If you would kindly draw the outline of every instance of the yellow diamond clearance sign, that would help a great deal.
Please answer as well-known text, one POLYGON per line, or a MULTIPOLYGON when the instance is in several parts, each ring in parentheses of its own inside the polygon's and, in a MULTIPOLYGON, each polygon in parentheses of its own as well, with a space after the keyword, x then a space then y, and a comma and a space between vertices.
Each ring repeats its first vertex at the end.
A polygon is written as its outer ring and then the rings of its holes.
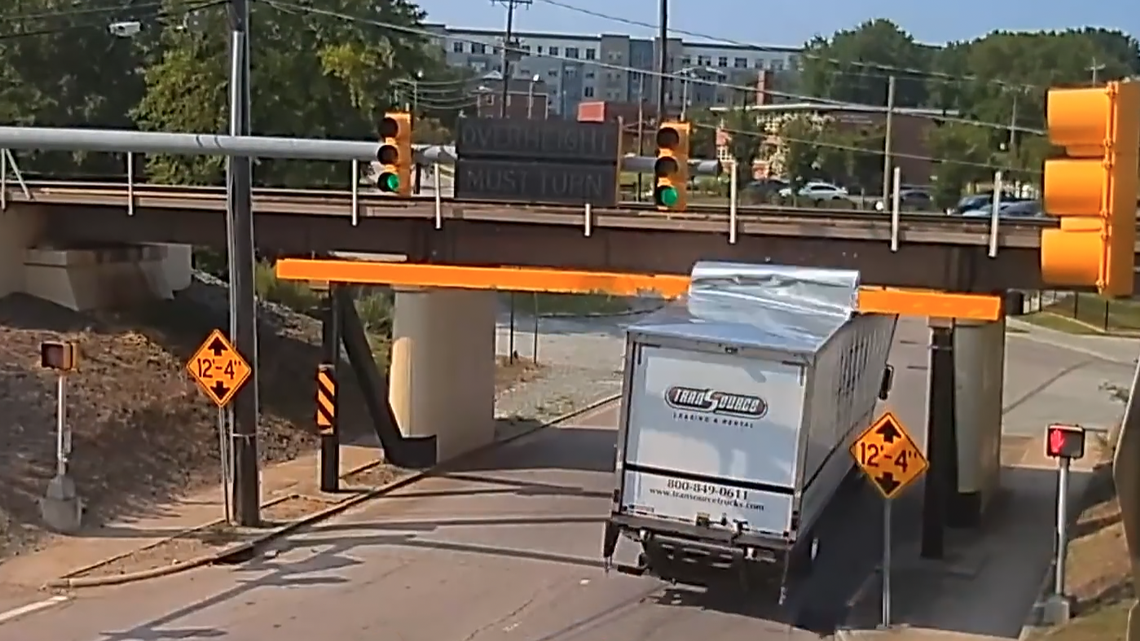
POLYGON ((214 329, 187 363, 187 371, 212 401, 220 408, 226 406, 251 375, 251 368, 220 330, 214 329))
POLYGON ((901 421, 892 412, 886 412, 858 437, 850 449, 851 454, 860 468, 887 500, 893 499, 925 473, 929 465, 927 460, 910 435, 901 421))

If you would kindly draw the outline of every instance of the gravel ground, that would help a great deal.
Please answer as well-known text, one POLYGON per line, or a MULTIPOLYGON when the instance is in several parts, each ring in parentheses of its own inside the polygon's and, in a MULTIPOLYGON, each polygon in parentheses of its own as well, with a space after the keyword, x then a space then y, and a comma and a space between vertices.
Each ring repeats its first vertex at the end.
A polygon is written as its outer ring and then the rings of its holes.
MULTIPOLYGON (((0 301, 0 557, 32 551, 50 541, 51 536, 41 528, 37 503, 54 468, 54 377, 37 367, 38 347, 42 340, 74 340, 80 345, 80 366, 69 389, 69 419, 75 443, 71 472, 88 503, 87 522, 92 525, 129 514, 144 514, 181 493, 217 481, 215 410, 182 369, 191 352, 212 328, 226 326, 227 301, 224 283, 199 273, 191 287, 172 300, 127 313, 78 314, 40 300, 16 295, 0 301)), ((577 325, 558 320, 555 333, 540 336, 541 368, 531 367, 525 355, 520 366, 499 368, 497 380, 500 391, 497 410, 500 416, 544 420, 571 411, 618 390, 621 345, 609 332, 614 324, 603 319, 577 325)), ((259 453, 266 464, 290 459, 315 448, 312 421, 313 373, 319 358, 319 322, 275 304, 259 305, 262 423, 259 453)), ((360 392, 351 378, 342 385, 342 416, 348 441, 371 432, 360 392)))
MULTIPOLYGON (((538 322, 537 355, 535 351, 535 325, 533 317, 516 316, 513 349, 522 359, 535 359, 544 370, 541 377, 514 386, 500 396, 495 406, 498 416, 516 416, 546 420, 580 408, 602 397, 620 393, 624 339, 623 328, 638 317, 633 316, 569 319, 540 318, 538 322)), ((512 350, 509 316, 501 315, 498 325, 496 345, 499 356, 509 356, 512 350)))

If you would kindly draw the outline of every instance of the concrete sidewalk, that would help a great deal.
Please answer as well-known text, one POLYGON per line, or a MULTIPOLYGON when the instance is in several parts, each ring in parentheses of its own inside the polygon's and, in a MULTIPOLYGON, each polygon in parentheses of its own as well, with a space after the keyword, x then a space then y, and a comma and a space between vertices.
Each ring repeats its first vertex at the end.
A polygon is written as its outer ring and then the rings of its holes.
MULTIPOLYGON (((856 607, 854 629, 845 633, 849 638, 895 638, 920 641, 940 639, 971 640, 1017 639, 1040 594, 1053 557, 1056 492, 1056 463, 1045 457, 1042 438, 1024 439, 1018 453, 1007 449, 1000 502, 991 508, 989 524, 979 533, 951 532, 947 539, 947 555, 943 561, 920 560, 917 546, 896 550, 892 578, 892 619, 898 628, 882 632, 873 629, 880 619, 881 576, 875 577, 856 607)), ((1091 479, 1095 457, 1091 456, 1074 465, 1069 500, 1079 501, 1091 479)))
MULTIPOLYGON (((173 503, 156 506, 141 516, 113 521, 72 536, 53 536, 36 552, 0 563, 0 587, 8 590, 37 589, 47 582, 79 569, 153 545, 187 530, 224 518, 224 504, 220 486, 189 495, 173 503)), ((262 470, 262 502, 293 494, 319 495, 317 453, 262 470)), ((342 445, 340 458, 342 476, 380 459, 380 449, 368 446, 342 445)))

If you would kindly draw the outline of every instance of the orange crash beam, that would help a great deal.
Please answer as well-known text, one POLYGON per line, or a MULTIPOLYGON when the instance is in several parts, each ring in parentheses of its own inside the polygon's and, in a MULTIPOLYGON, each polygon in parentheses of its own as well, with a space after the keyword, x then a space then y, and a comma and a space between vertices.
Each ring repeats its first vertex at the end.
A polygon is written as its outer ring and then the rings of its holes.
MULTIPOLYGON (((681 296, 688 291, 689 277, 673 275, 654 275, 510 267, 495 268, 340 260, 281 259, 276 264, 276 274, 279 279, 322 282, 429 287, 584 294, 601 293, 617 296, 655 296, 669 299, 681 296)), ((1001 298, 997 296, 952 293, 924 290, 905 290, 865 287, 859 291, 858 308, 860 312, 991 321, 1002 317, 1001 298)))

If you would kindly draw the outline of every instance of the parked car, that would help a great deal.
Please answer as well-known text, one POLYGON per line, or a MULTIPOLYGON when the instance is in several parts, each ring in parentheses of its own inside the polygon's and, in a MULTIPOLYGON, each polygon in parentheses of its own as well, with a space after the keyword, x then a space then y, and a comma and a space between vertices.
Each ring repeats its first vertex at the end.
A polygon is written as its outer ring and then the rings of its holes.
POLYGON ((755 201, 763 201, 773 195, 780 194, 784 189, 788 188, 788 182, 782 179, 769 177, 755 180, 744 186, 743 191, 744 195, 755 201))
MULTIPOLYGON (((844 188, 830 183, 819 181, 813 181, 807 183, 796 192, 796 196, 800 198, 804 198, 816 201, 844 200, 848 199, 848 191, 844 188)), ((792 187, 788 186, 780 190, 780 195, 786 198, 793 195, 792 187)))
MULTIPOLYGON (((981 209, 988 207, 992 204, 994 197, 994 192, 990 190, 964 196, 953 209, 951 213, 963 214, 966 212, 981 209)), ((1003 192, 1000 200, 1003 204, 1008 203, 1021 202, 1027 200, 1017 196, 1010 192, 1003 192)))
MULTIPOLYGON (((1029 200, 1021 200, 1012 202, 1002 202, 998 211, 999 218, 1039 218, 1045 216, 1039 201, 1029 200)), ((981 217, 985 218, 992 217, 993 206, 991 202, 980 207, 962 212, 962 217, 981 217)))
MULTIPOLYGON (((901 189, 899 192, 900 210, 913 211, 934 211, 933 199, 930 193, 923 189, 901 189)), ((890 211, 893 202, 889 199, 883 199, 875 202, 874 207, 876 211, 883 212, 890 211)))

